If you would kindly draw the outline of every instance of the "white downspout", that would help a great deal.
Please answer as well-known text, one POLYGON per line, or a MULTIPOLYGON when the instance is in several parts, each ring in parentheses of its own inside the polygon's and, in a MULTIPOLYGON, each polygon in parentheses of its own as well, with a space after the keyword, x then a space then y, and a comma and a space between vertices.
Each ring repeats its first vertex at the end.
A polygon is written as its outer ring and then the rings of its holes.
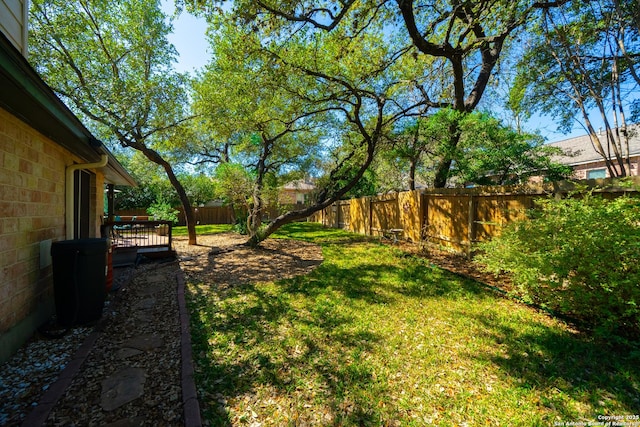
POLYGON ((71 165, 66 168, 65 193, 65 217, 66 239, 70 240, 73 239, 74 223, 74 173, 76 170, 85 169, 101 168, 107 165, 108 161, 108 154, 102 154, 100 162, 81 164, 75 164, 71 165))

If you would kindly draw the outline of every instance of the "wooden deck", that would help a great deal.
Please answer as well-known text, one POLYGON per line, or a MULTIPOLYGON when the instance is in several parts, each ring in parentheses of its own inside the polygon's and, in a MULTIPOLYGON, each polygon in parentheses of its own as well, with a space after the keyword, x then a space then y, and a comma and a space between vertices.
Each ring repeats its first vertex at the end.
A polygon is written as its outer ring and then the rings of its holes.
POLYGON ((114 221, 106 222, 103 227, 103 233, 104 237, 110 238, 114 249, 114 254, 123 253, 127 252, 131 253, 131 249, 136 248, 138 253, 148 257, 161 257, 174 256, 175 252, 172 247, 172 222, 166 221, 130 220, 132 221, 114 221))

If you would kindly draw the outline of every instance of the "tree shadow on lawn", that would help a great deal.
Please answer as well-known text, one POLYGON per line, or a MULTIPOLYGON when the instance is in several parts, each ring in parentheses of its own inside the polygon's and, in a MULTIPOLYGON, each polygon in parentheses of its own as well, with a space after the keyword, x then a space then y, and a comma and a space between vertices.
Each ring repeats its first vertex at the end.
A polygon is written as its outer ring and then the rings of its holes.
MULTIPOLYGON (((495 292, 470 279, 460 277, 429 263, 428 260, 398 251, 389 262, 364 258, 348 267, 332 263, 324 262, 311 274, 281 281, 287 292, 311 297, 315 297, 326 292, 328 288, 350 300, 373 304, 391 304, 404 297, 421 298, 438 297, 476 299, 495 298, 495 292)), ((386 246, 382 245, 376 249, 389 250, 386 246)), ((340 250, 347 256, 342 245, 340 250)))
MULTIPOLYGON (((345 396, 355 389, 371 389, 379 386, 372 378, 372 373, 366 366, 350 363, 351 356, 374 345, 381 338, 368 331, 351 327, 353 319, 334 304, 310 303, 301 310, 291 304, 288 297, 263 290, 259 286, 249 284, 225 290, 221 303, 237 298, 247 300, 226 309, 218 304, 211 305, 207 302, 209 294, 191 295, 192 312, 201 312, 201 316, 191 315, 191 322, 194 352, 198 356, 197 381, 201 403, 205 417, 212 425, 229 426, 234 422, 227 407, 228 401, 241 396, 249 396, 261 388, 268 387, 295 400, 298 391, 309 387, 304 381, 315 382, 320 394, 324 391, 325 404, 331 409, 333 419, 349 425, 378 425, 380 418, 373 403, 356 396, 351 408, 345 412, 344 407, 345 396), (289 329, 302 326, 304 331, 295 331, 289 336, 282 336, 278 331, 279 327, 289 329)), ((383 389, 375 393, 384 393, 383 389)))
POLYGON ((389 421, 390 409, 379 410, 377 397, 389 395, 385 378, 375 378, 373 367, 358 359, 358 355, 378 345, 383 337, 367 329, 367 324, 359 324, 352 310, 367 310, 376 306, 386 306, 398 303, 398 299, 436 297, 478 299, 491 298, 491 293, 471 281, 458 278, 414 257, 394 257, 390 262, 366 261, 345 267, 332 263, 323 263, 309 275, 282 280, 268 286, 249 284, 220 289, 214 287, 196 288, 196 294, 191 296, 192 313, 201 313, 191 316, 194 351, 199 355, 198 383, 204 412, 213 425, 231 425, 232 420, 223 402, 250 394, 267 385, 290 397, 298 393, 297 387, 304 387, 299 381, 311 381, 323 397, 335 423, 349 425, 380 425, 389 421), (290 331, 284 337, 278 328, 290 331))
MULTIPOLYGON (((361 260, 346 266, 336 262, 324 262, 310 274, 280 281, 268 286, 248 284, 218 289, 214 286, 190 286, 191 321, 194 351, 196 355, 198 384, 202 408, 211 425, 231 426, 237 413, 229 412, 228 402, 237 398, 258 398, 256 393, 265 388, 274 389, 289 402, 305 398, 304 391, 312 387, 332 413, 333 424, 356 425, 385 425, 394 415, 376 406, 376 397, 389 395, 385 378, 376 378, 370 365, 358 362, 358 354, 379 345, 383 337, 357 322, 353 311, 345 310, 343 306, 359 311, 406 302, 406 298, 414 299, 441 298, 456 301, 466 298, 471 303, 496 298, 496 294, 477 283, 445 272, 421 258, 399 254, 389 257, 385 249, 372 244, 361 260)), ((498 367, 507 376, 515 379, 513 388, 521 387, 523 395, 533 388, 543 404, 567 420, 575 420, 571 399, 591 406, 594 421, 598 414, 634 414, 640 406, 640 358, 608 346, 532 320, 517 321, 496 319, 495 312, 480 313, 468 310, 457 314, 478 323, 489 341, 502 351, 487 351, 466 355, 498 367)), ((324 249, 332 251, 330 261, 356 253, 330 239, 324 249)), ((361 243, 346 234, 344 243, 361 243)), ((261 402, 249 402, 256 408, 261 402)))
POLYGON ((519 379, 520 388, 527 390, 535 388, 540 391, 543 405, 551 408, 566 421, 577 420, 568 403, 572 400, 591 406, 592 411, 587 415, 594 418, 588 421, 597 422, 597 415, 625 415, 636 414, 640 405, 640 355, 627 348, 617 347, 611 343, 599 341, 583 335, 564 330, 559 330, 533 321, 521 324, 516 327, 502 323, 489 313, 472 316, 485 327, 487 336, 506 351, 502 354, 495 352, 468 356, 488 361, 496 365, 509 376, 519 379))

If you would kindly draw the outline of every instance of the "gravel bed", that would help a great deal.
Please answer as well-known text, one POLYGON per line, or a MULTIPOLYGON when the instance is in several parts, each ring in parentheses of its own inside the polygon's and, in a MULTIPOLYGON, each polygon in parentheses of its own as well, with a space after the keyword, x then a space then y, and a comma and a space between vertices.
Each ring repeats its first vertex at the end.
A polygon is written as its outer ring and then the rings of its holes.
MULTIPOLYGON (((140 264, 134 271, 131 267, 114 279, 114 286, 118 291, 109 293, 100 323, 102 328, 94 347, 71 384, 51 412, 45 425, 53 426, 116 425, 183 425, 180 372, 180 329, 176 293, 176 274, 181 264, 188 276, 211 281, 223 288, 247 281, 268 281, 307 273, 322 262, 321 250, 317 245, 287 240, 268 239, 256 250, 241 245, 247 238, 233 233, 225 233, 217 236, 198 236, 198 246, 188 246, 186 238, 174 237, 174 246, 178 252, 180 262, 140 264), (144 395, 117 408, 104 409, 108 404, 104 391, 104 380, 117 372, 128 368, 144 370, 144 395), (161 345, 140 352, 132 350, 127 343, 131 339, 145 335, 154 337, 161 345)), ((37 334, 10 360, 0 367, 0 425, 18 426, 37 404, 43 394, 55 381, 87 337, 95 330, 91 327, 76 328, 60 339, 48 339, 37 334)))
MULTIPOLYGON (((58 338, 51 338, 37 332, 7 361, 0 366, 0 426, 19 426, 25 417, 38 403, 41 397, 57 379, 84 341, 94 329, 94 326, 73 327, 68 333, 58 338)), ((126 285, 132 279, 134 268, 119 268, 114 276, 113 288, 117 289, 126 285)), ((103 311, 103 321, 107 321, 112 313, 111 307, 118 292, 112 292, 107 297, 103 311)), ((55 319, 48 323, 55 326, 55 319)))
POLYGON ((0 367, 0 425, 19 425, 28 412, 36 405, 42 393, 55 381, 75 352, 93 328, 75 328, 60 339, 48 339, 38 334, 25 345, 8 361, 0 367))

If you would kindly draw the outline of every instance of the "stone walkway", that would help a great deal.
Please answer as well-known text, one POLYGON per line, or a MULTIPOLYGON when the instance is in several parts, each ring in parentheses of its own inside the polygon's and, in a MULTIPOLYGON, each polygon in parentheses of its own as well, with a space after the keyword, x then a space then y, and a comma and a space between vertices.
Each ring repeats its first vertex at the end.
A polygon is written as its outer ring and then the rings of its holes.
POLYGON ((193 427, 202 425, 193 374, 189 320, 184 297, 184 277, 177 262, 160 264, 154 263, 138 267, 130 281, 110 296, 111 302, 99 322, 54 384, 42 395, 37 405, 23 421, 23 426, 59 425, 103 425, 112 426, 179 425, 193 427))

